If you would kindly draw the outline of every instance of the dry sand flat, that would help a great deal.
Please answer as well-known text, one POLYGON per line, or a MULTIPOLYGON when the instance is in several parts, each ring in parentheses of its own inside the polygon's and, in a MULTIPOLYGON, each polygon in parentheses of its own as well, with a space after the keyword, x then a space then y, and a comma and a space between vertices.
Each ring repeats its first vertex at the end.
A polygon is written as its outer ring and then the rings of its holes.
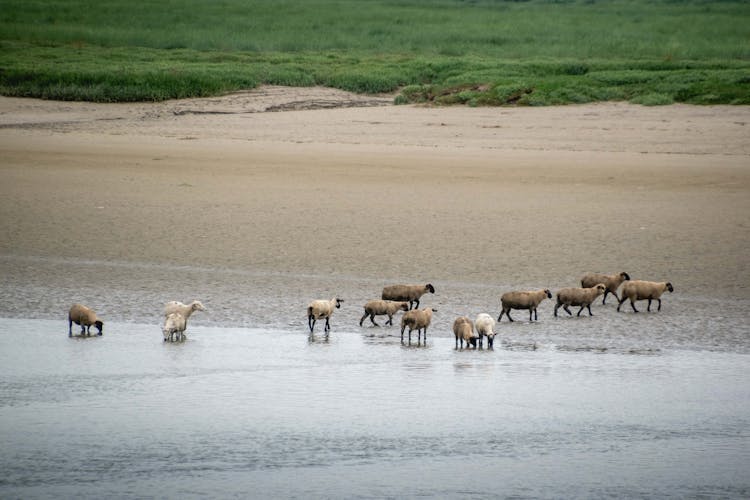
POLYGON ((65 103, 0 97, 0 271, 14 273, 20 256, 164 263, 318 276, 342 276, 385 281, 450 281, 514 287, 573 285, 582 271, 627 271, 637 277, 670 279, 685 291, 718 284, 719 294, 749 297, 750 107, 644 107, 615 103, 547 108, 438 108, 390 105, 390 96, 362 97, 335 90, 269 87, 219 98, 160 103, 117 104, 65 103))

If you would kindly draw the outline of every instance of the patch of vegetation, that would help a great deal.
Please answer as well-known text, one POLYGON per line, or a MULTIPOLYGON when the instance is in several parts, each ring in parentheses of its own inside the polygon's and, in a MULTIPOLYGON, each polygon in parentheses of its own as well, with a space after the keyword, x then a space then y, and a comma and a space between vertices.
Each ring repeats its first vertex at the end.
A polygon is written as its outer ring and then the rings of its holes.
POLYGON ((4 95, 95 101, 140 101, 215 95, 265 84, 301 86, 322 85, 363 93, 398 93, 395 102, 449 105, 547 105, 623 99, 649 106, 674 102, 750 104, 750 3, 742 0, 715 2, 704 0, 570 0, 566 1, 440 0, 305 0, 248 0, 144 2, 136 8, 124 0, 93 2, 86 0, 4 0, 0 15, 0 93, 4 95))

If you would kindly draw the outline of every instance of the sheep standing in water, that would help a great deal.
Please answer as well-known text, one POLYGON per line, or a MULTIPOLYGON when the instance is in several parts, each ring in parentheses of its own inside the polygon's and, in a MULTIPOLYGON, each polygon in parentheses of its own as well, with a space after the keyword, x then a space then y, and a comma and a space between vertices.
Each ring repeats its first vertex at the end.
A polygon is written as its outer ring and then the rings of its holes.
POLYGON ((455 337, 455 348, 459 350, 459 345, 462 350, 464 342, 466 342, 467 349, 471 343, 471 347, 476 347, 478 338, 474 333, 474 327, 472 322, 467 316, 457 317, 453 324, 453 330, 455 337))
POLYGON ((69 337, 72 336, 72 324, 75 323, 81 326, 81 334, 90 335, 90 327, 94 326, 99 330, 97 335, 101 336, 103 333, 103 322, 99 320, 95 312, 91 309, 81 304, 73 304, 69 310, 69 337))
POLYGON ((165 341, 170 340, 176 340, 180 341, 185 340, 186 336, 184 333, 187 327, 187 321, 192 314, 196 311, 206 311, 206 309, 200 301, 194 300, 188 304, 177 301, 170 301, 164 304, 164 315, 165 321, 162 329, 165 341))
POLYGON ((613 294, 619 303, 619 299, 616 292, 619 286, 625 281, 630 280, 630 276, 625 272, 620 272, 620 273, 609 275, 597 273, 587 273, 582 276, 581 281, 581 287, 586 288, 593 287, 600 283, 604 284, 606 288, 603 298, 602 304, 606 304, 606 298, 609 293, 613 294))
POLYGON ((567 306, 581 306, 576 316, 580 316, 580 314, 585 307, 588 308, 589 315, 593 316, 590 305, 599 296, 605 293, 606 285, 599 283, 593 287, 587 288, 566 288, 560 289, 557 293, 557 302, 554 309, 554 316, 557 317, 557 312, 560 305, 569 315, 573 315, 567 306))
POLYGON ((658 300, 658 306, 657 311, 661 310, 661 295, 666 291, 673 292, 674 288, 670 282, 652 282, 648 281, 634 280, 627 283, 623 286, 622 297, 617 308, 618 313, 622 304, 628 299, 630 299, 631 306, 634 312, 639 312, 635 306, 635 301, 640 300, 648 300, 648 305, 647 310, 649 313, 652 300, 658 300))
POLYGON ((330 300, 314 300, 307 306, 308 325, 312 334, 314 327, 317 320, 325 318, 326 321, 324 329, 327 335, 330 329, 329 320, 335 309, 339 308, 344 299, 334 298, 330 300))
POLYGON ((430 308, 425 308, 420 310, 411 310, 404 313, 401 320, 401 341, 403 344, 403 335, 406 327, 409 327, 409 344, 411 344, 411 333, 415 328, 418 332, 418 344, 420 343, 422 330, 424 330, 424 341, 426 346, 426 337, 427 329, 430 325, 433 313, 438 311, 436 309, 430 308))
POLYGON ((435 291, 433 285, 429 284, 424 285, 392 285, 384 287, 381 298, 384 300, 401 301, 405 301, 409 303, 409 308, 417 309, 419 306, 421 296, 425 293, 434 293, 435 291))
POLYGON ((409 310, 409 303, 402 301, 378 300, 369 300, 364 306, 364 310, 365 312, 358 325, 362 326, 364 319, 369 316, 371 321, 376 326, 380 326, 375 322, 374 317, 380 315, 387 315, 388 317, 386 324, 392 325, 393 316, 397 311, 401 310, 405 311, 409 310))
POLYGON ((488 348, 493 348, 495 332, 494 331, 495 321, 488 313, 479 313, 475 320, 475 326, 479 340, 479 347, 482 347, 483 337, 487 337, 488 348))
POLYGON ((185 331, 187 324, 187 319, 181 314, 177 312, 174 312, 167 315, 162 329, 164 341, 181 341, 185 339, 184 331, 185 331))
POLYGON ((171 301, 166 303, 164 309, 164 316, 166 317, 173 313, 180 313, 186 320, 196 311, 207 311, 200 301, 194 300, 189 304, 184 304, 178 301, 171 301))
POLYGON ((543 289, 535 291, 516 291, 504 293, 501 297, 502 310, 497 320, 499 323, 504 313, 512 323, 513 320, 510 315, 510 309, 529 309, 530 321, 532 321, 532 314, 534 315, 534 319, 538 320, 537 306, 546 298, 553 298, 549 289, 543 289))

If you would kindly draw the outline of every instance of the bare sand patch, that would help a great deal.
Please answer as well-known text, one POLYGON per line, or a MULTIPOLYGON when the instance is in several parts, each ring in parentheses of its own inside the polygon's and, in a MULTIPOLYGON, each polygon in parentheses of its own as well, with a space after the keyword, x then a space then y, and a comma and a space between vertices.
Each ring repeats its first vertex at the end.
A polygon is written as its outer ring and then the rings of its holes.
MULTIPOLYGON (((442 108, 392 105, 390 96, 362 97, 328 89, 289 89, 275 87, 218 98, 161 103, 113 104, 69 103, 0 97, 0 255, 162 263, 306 275, 341 276, 388 282, 454 281, 501 287, 571 286, 584 271, 627 271, 636 278, 671 280, 680 292, 715 286, 720 295, 749 297, 750 191, 750 107, 642 106, 614 103, 548 108, 442 108)), ((0 262, 8 270, 13 258, 0 262)))

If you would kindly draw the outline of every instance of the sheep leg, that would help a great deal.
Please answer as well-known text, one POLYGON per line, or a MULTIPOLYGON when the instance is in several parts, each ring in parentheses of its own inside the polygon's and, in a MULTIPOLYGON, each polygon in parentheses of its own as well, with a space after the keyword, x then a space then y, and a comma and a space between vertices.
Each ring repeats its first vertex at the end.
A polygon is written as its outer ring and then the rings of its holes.
POLYGON ((374 319, 375 315, 373 314, 371 314, 370 318, 372 323, 376 326, 381 326, 377 323, 376 323, 374 319))
POLYGON ((403 338, 405 327, 405 325, 403 325, 401 329, 401 342, 403 345, 403 338))
POLYGON ((330 318, 326 318, 326 322, 325 326, 324 331, 327 332, 330 330, 329 319, 330 318))
POLYGON ((501 319, 505 311, 503 310, 501 310, 501 312, 499 316, 498 317, 497 321, 499 322, 501 319))
POLYGON ((580 316, 580 314, 585 307, 585 306, 582 305, 577 313, 577 316, 580 316))
POLYGON ((647 311, 650 312, 650 308, 652 301, 651 297, 650 299, 649 297, 648 302, 647 311))
POLYGON ((554 317, 556 317, 558 316, 557 312, 559 307, 560 307, 560 305, 558 302, 555 306, 554 311, 554 317))
POLYGON ((69 337, 73 336, 72 335, 72 325, 73 321, 69 319, 69 337))
POLYGON ((510 314, 510 310, 509 308, 506 312, 506 315, 510 322, 512 322, 514 321, 511 316, 510 314))
POLYGON ((310 329, 311 334, 313 331, 316 320, 315 320, 314 316, 310 315, 308 318, 308 325, 310 329))
POLYGON ((567 304, 565 304, 564 306, 563 304, 563 309, 570 315, 572 316, 572 312, 569 309, 567 304))
POLYGON ((661 299, 660 298, 655 300, 658 300, 658 306, 657 311, 660 311, 661 307, 661 299))
POLYGON ((361 327, 362 327, 364 319, 368 316, 368 313, 366 311, 365 313, 360 320, 359 325, 361 327))
POLYGON ((487 344, 488 349, 493 349, 494 337, 490 337, 488 336, 487 342, 488 346, 487 344))
POLYGON ((610 292, 607 288, 604 293, 603 298, 602 304, 605 305, 606 303, 606 298, 607 296, 610 292))
POLYGON ((589 304, 587 305, 588 311, 590 316, 593 316, 591 309, 591 304, 589 304))
POLYGON ((636 309, 635 305, 635 301, 631 299, 631 306, 634 312, 640 312, 636 309))
POLYGON ((534 313, 535 321, 539 320, 538 319, 538 312, 536 306, 534 309, 534 313))

